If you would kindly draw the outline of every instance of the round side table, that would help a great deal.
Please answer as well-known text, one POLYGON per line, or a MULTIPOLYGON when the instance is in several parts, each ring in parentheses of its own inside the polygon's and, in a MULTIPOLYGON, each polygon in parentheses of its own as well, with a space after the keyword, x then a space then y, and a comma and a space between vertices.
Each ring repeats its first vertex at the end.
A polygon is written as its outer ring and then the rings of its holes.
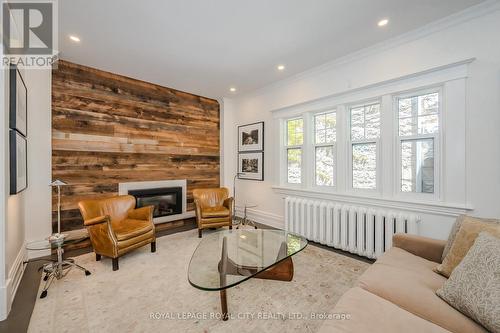
POLYGON ((68 232, 65 238, 57 242, 51 242, 47 239, 26 243, 26 249, 34 251, 49 250, 56 250, 57 255, 57 259, 49 259, 50 262, 43 266, 43 271, 45 284, 39 298, 43 298, 47 296, 48 290, 54 279, 61 279, 66 276, 70 269, 74 267, 84 272, 86 276, 91 275, 91 272, 85 268, 75 263, 74 259, 63 259, 63 255, 64 251, 63 246, 65 245, 77 243, 88 237, 88 234, 80 233, 68 232))

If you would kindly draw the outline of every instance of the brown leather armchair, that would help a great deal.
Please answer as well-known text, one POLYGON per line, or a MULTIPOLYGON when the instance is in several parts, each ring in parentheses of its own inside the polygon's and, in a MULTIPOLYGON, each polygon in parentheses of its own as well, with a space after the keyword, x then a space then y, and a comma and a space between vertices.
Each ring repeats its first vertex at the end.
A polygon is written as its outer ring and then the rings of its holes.
POLYGON ((213 228, 225 226, 229 226, 229 229, 232 229, 233 201, 233 197, 229 198, 229 192, 227 188, 214 188, 212 189, 197 189, 193 190, 193 195, 196 208, 196 216, 198 227, 199 238, 202 238, 202 230, 208 228, 213 228))
POLYGON ((85 200, 78 203, 80 211, 84 220, 84 224, 87 228, 89 233, 91 243, 96 254, 96 261, 100 260, 102 255, 112 258, 113 267, 113 271, 118 270, 118 258, 124 254, 147 244, 151 244, 151 252, 156 252, 155 228, 153 222, 153 206, 149 206, 135 209, 135 197, 128 195, 123 195, 110 198, 98 200, 85 200))

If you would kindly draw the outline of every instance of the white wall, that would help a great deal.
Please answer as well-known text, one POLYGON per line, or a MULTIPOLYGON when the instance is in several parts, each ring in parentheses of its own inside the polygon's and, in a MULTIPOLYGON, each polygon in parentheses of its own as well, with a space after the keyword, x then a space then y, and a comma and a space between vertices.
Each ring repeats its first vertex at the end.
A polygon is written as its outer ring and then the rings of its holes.
MULTIPOLYGON (((0 151, 3 161, 0 165, 0 229, 0 320, 4 320, 8 314, 24 270, 23 262, 28 256, 25 246, 27 242, 44 238, 51 234, 51 190, 48 185, 51 180, 51 69, 25 69, 19 68, 28 91, 27 111, 28 125, 28 145, 27 149, 28 173, 28 189, 16 195, 9 195, 9 73, 7 69, 0 69, 0 151)), ((34 254, 37 256, 46 255, 51 252, 43 251, 34 254)))
MULTIPOLYGON (((470 214, 479 216, 500 217, 500 133, 498 129, 500 125, 500 46, 497 42, 500 29, 500 18, 499 3, 488 2, 485 6, 467 11, 400 37, 306 72, 250 94, 231 99, 224 99, 224 185, 231 187, 237 161, 235 128, 239 125, 265 120, 265 182, 237 180, 237 202, 251 201, 260 205, 252 212, 257 220, 283 226, 283 198, 270 187, 279 183, 278 176, 274 171, 278 158, 277 146, 278 132, 272 127, 273 121, 271 111, 359 88, 470 58, 477 58, 469 67, 466 92, 466 202, 475 209, 470 214)), ((453 221, 451 216, 429 215, 423 214, 423 234, 440 238, 446 238, 453 221)))
MULTIPOLYGON (((9 195, 9 180, 8 113, 9 93, 8 84, 9 76, 7 70, 2 70, 0 76, 0 89, 2 96, 2 116, 0 122, 0 146, 4 162, 0 167, 3 175, 1 182, 0 219, 0 263, 4 262, 0 267, 0 320, 5 319, 9 310, 24 269, 23 261, 27 259, 28 255, 25 246, 27 242, 44 238, 51 234, 51 190, 49 186, 51 179, 51 71, 46 69, 21 70, 28 92, 28 189, 16 195, 9 195)), ((47 255, 48 251, 42 251, 32 254, 36 256, 47 255)))
MULTIPOLYGON (((45 69, 27 70, 28 102, 28 138, 28 159, 29 163, 28 172, 28 179, 29 185, 25 196, 27 204, 25 214, 26 221, 25 236, 26 242, 36 241, 47 237, 52 233, 51 218, 52 214, 51 209, 51 188, 49 185, 52 180, 51 160, 52 152, 51 144, 52 140, 51 135, 51 91, 52 75, 51 70, 45 69)), ((36 257, 49 254, 47 253, 36 252, 34 253, 29 253, 29 257, 36 257)))

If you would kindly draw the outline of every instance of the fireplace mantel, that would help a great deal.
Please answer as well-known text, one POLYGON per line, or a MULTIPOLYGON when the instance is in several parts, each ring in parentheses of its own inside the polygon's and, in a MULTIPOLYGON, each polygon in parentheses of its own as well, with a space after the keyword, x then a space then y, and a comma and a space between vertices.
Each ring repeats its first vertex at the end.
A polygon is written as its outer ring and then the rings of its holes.
POLYGON ((120 195, 125 195, 129 193, 129 191, 136 190, 140 190, 160 188, 171 187, 182 187, 182 213, 178 214, 159 217, 153 219, 154 223, 156 224, 191 218, 195 216, 195 211, 186 211, 187 207, 187 182, 184 178, 183 180, 171 180, 149 181, 133 182, 119 183, 119 187, 118 189, 120 195))

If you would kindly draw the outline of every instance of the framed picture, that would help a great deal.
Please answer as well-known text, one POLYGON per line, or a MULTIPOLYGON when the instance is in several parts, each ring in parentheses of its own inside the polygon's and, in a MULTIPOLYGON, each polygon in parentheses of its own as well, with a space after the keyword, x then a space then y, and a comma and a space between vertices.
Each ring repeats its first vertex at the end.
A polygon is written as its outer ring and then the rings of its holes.
POLYGON ((10 74, 10 94, 9 98, 10 102, 9 109, 9 127, 16 130, 24 136, 27 136, 27 89, 23 79, 16 65, 12 65, 9 72, 10 74))
POLYGON ((264 122, 258 122, 251 124, 238 126, 238 152, 253 151, 264 151, 264 122))
POLYGON ((25 137, 15 130, 11 129, 9 133, 10 157, 10 194, 16 194, 22 191, 27 188, 27 141, 25 137))
POLYGON ((256 180, 263 181, 264 179, 263 161, 264 157, 264 152, 251 152, 247 153, 238 153, 238 178, 241 179, 256 180))

